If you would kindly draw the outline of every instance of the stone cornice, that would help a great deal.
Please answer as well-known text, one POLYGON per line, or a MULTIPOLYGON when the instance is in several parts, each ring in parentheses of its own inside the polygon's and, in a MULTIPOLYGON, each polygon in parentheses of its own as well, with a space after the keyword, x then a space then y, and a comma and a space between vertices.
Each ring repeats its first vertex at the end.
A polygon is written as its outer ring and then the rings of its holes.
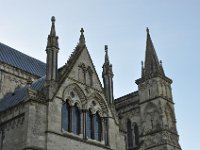
POLYGON ((174 105, 175 103, 167 98, 163 96, 159 96, 152 98, 139 103, 140 105, 145 103, 153 101, 159 99, 157 98, 161 98, 169 102, 174 105))
POLYGON ((32 78, 37 79, 41 77, 32 74, 16 67, 15 67, 3 62, 0 62, 0 70, 7 73, 11 74, 19 78, 27 80, 29 76, 30 77, 31 76, 32 78), (13 71, 14 70, 16 71, 13 71))
POLYGON ((135 81, 136 84, 138 85, 144 82, 153 78, 159 77, 169 83, 172 84, 173 81, 169 78, 165 76, 158 74, 151 76, 147 76, 140 78, 135 81))
POLYGON ((77 141, 88 144, 88 145, 92 145, 100 147, 108 150, 113 150, 111 148, 107 146, 100 142, 93 140, 87 139, 89 140, 87 140, 82 137, 75 135, 64 133, 63 134, 53 131, 46 131, 47 134, 53 134, 64 137, 68 137, 77 141))

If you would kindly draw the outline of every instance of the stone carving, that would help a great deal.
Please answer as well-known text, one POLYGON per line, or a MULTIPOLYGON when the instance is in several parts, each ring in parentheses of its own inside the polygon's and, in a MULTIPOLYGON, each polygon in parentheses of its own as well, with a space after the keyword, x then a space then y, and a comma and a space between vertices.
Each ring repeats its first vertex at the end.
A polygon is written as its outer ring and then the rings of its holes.
POLYGON ((166 119, 165 128, 170 130, 176 133, 177 132, 176 127, 176 122, 175 115, 172 109, 173 108, 171 108, 169 103, 167 103, 165 107, 165 115, 166 119))
POLYGON ((92 86, 93 84, 93 72, 90 66, 87 66, 83 63, 82 63, 77 67, 79 67, 78 72, 78 77, 79 81, 87 85, 92 86))
POLYGON ((91 94, 88 98, 90 100, 94 99, 95 100, 97 101, 100 107, 103 112, 103 113, 107 114, 108 112, 108 107, 106 103, 106 102, 99 93, 95 93, 91 94))
POLYGON ((154 132, 161 129, 161 125, 159 109, 157 108, 155 104, 151 103, 150 103, 146 106, 144 114, 143 129, 143 134, 147 134, 154 131, 154 132))
POLYGON ((74 83, 75 84, 71 84, 64 89, 62 97, 63 97, 63 101, 64 100, 68 99, 71 103, 73 106, 74 104, 74 103, 78 102, 80 104, 84 104, 86 100, 85 95, 81 88, 76 84, 74 83))

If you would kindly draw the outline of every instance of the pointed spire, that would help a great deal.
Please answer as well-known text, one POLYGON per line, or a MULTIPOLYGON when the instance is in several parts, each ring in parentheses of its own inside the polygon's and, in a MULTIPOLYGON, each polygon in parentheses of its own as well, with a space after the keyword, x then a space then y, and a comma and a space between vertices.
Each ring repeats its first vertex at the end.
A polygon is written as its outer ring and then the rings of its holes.
POLYGON ((56 36, 55 24, 55 20, 56 21, 54 16, 52 16, 51 20, 52 24, 50 34, 48 36, 47 48, 51 48, 54 47, 59 49, 58 40, 58 36, 56 36))
POLYGON ((85 40, 84 33, 84 29, 82 27, 80 31, 81 33, 79 40, 79 44, 77 44, 82 46, 85 45, 85 40))
POLYGON ((112 76, 113 76, 112 68, 112 64, 110 64, 108 53, 108 47, 109 46, 105 45, 105 61, 103 65, 103 74, 108 74, 112 76))
POLYGON ((164 76, 164 72, 162 68, 162 65, 160 65, 159 60, 156 53, 153 43, 151 39, 150 32, 149 34, 149 30, 147 27, 146 31, 147 33, 146 48, 145 61, 144 68, 144 72, 142 76, 151 76, 156 74, 157 76, 157 74, 162 75, 164 76))
POLYGON ((105 60, 104 64, 110 64, 108 54, 108 45, 105 45, 105 60))
POLYGON ((51 19, 52 23, 50 34, 52 36, 56 36, 55 25, 55 21, 56 21, 54 16, 53 15, 51 19))
POLYGON ((109 61, 108 51, 108 47, 109 46, 105 45, 105 61, 102 68, 103 68, 102 76, 104 84, 104 90, 105 96, 107 100, 110 103, 108 104, 112 104, 114 100, 113 95, 113 78, 114 74, 113 76, 112 66, 109 61))

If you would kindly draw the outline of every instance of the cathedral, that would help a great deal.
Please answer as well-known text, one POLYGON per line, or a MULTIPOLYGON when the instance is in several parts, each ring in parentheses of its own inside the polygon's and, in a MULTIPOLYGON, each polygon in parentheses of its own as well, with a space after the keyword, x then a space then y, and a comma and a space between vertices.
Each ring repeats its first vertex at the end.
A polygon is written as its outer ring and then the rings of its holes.
POLYGON ((105 46, 105 60, 102 66, 102 73, 103 83, 101 83, 96 71, 85 41, 84 31, 81 27, 79 41, 68 60, 62 67, 58 68, 58 57, 59 49, 58 38, 55 27, 55 17, 51 17, 51 29, 47 39, 46 54, 46 63, 40 61, 32 57, 26 55, 0 42, 0 150, 181 150, 179 143, 179 137, 176 126, 176 120, 171 86, 172 80, 166 76, 161 62, 158 58, 148 28, 147 33, 145 59, 141 69, 141 77, 134 82, 138 85, 138 90, 118 98, 114 98, 113 93, 113 73, 108 54, 108 46, 105 46))

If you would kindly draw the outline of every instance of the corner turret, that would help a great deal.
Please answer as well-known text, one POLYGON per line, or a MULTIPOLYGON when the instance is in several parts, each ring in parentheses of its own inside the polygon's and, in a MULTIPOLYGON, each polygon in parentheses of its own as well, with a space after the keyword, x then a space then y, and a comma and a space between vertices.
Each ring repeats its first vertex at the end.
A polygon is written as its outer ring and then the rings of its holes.
POLYGON ((102 79, 103 77, 104 87, 104 92, 107 100, 109 104, 112 104, 114 100, 113 91, 113 75, 114 77, 112 70, 112 65, 110 63, 108 53, 108 47, 109 46, 105 45, 105 61, 102 68, 103 68, 102 79))
POLYGON ((55 23, 55 18, 53 15, 51 19, 52 23, 51 30, 49 35, 48 36, 46 49, 47 57, 46 66, 47 64, 46 71, 46 80, 49 81, 53 80, 57 80, 57 74, 58 54, 59 49, 58 40, 58 36, 56 36, 55 23))

